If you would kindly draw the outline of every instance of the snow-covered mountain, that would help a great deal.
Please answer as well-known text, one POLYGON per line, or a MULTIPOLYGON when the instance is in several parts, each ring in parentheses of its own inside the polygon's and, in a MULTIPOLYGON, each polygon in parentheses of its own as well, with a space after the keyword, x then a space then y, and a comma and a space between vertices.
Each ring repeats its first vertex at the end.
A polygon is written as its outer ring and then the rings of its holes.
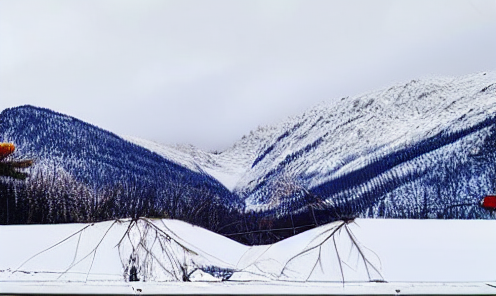
MULTIPOLYGON (((245 212, 253 211, 279 217, 311 211, 323 215, 346 216, 433 218, 474 218, 489 217, 489 213, 479 209, 478 202, 483 195, 494 190, 496 183, 495 147, 496 73, 488 72, 457 78, 432 78, 412 81, 362 95, 321 104, 298 116, 274 126, 261 128, 244 137, 231 148, 219 154, 206 153, 193 147, 178 148, 187 157, 173 158, 180 163, 192 163, 200 170, 208 173, 245 200, 245 212)), ((140 143, 154 151, 158 149, 144 143, 140 143)))
POLYGON ((476 205, 483 195, 494 190, 496 183, 496 167, 494 162, 496 147, 496 76, 494 72, 477 74, 459 78, 416 80, 386 89, 351 98, 344 98, 337 102, 322 104, 282 124, 275 135, 258 154, 256 159, 237 185, 235 190, 247 192, 246 205, 248 209, 280 211, 281 207, 290 208, 281 212, 300 211, 307 207, 309 194, 321 208, 334 208, 345 215, 357 215, 379 217, 441 217, 457 218, 482 217, 476 205), (274 192, 273 184, 287 184, 287 190, 274 192), (448 208, 459 204, 473 204, 464 208, 448 208), (303 198, 304 202, 298 207, 297 201, 303 198))
MULTIPOLYGON (((49 110, 27 106, 4 110, 0 116, 0 141, 16 142, 19 155, 34 156, 37 160, 32 176, 39 176, 38 170, 42 167, 43 175, 55 175, 50 182, 73 179, 85 186, 81 189, 50 193, 52 197, 82 194, 94 202, 85 205, 88 213, 108 202, 101 210, 113 217, 121 217, 143 213, 155 216, 193 217, 209 229, 222 229, 221 233, 263 231, 278 228, 291 228, 272 239, 278 239, 296 233, 296 228, 311 227, 339 219, 349 219, 357 217, 491 219, 491 213, 479 207, 481 196, 496 190, 496 71, 455 78, 433 78, 417 80, 361 95, 323 103, 297 116, 273 126, 262 127, 245 136, 224 152, 216 153, 206 152, 191 146, 167 146, 131 137, 122 138, 70 117, 49 110)), ((48 210, 65 206, 53 201, 48 210)), ((27 208, 32 208, 33 199, 28 199, 27 208)), ((10 186, 4 192, 17 192, 10 186)))
POLYGON ((215 229, 215 225, 223 225, 229 217, 228 213, 237 208, 237 198, 215 179, 204 173, 188 169, 144 148, 133 144, 109 132, 71 117, 46 109, 29 106, 22 106, 4 110, 0 115, 0 142, 14 142, 17 148, 14 157, 29 157, 35 160, 26 182, 14 182, 4 179, 0 180, 0 195, 6 197, 1 200, 0 223, 44 223, 98 221, 109 219, 134 216, 173 217, 201 225, 210 229, 215 229))

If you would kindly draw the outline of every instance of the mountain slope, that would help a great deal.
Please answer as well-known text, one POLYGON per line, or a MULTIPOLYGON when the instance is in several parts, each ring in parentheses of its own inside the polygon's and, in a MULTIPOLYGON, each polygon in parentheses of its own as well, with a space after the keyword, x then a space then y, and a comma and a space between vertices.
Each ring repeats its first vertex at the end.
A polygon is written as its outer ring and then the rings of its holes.
MULTIPOLYGON (((46 209, 38 209, 42 204, 33 197, 40 195, 34 193, 24 206, 13 202, 9 206, 19 206, 18 211, 39 211, 40 218, 35 216, 29 218, 33 222, 65 222, 82 219, 94 220, 145 215, 174 217, 186 220, 198 219, 197 223, 213 227, 211 219, 236 207, 236 198, 220 183, 208 175, 190 170, 166 159, 141 147, 130 143, 113 134, 81 121, 49 110, 30 106, 23 106, 5 110, 0 115, 0 141, 16 143, 17 148, 16 155, 26 155, 35 158, 35 165, 30 173, 31 177, 27 185, 27 192, 34 192, 42 183, 46 191, 55 191, 52 198, 47 194, 46 209), (64 212, 78 211, 83 218, 60 213, 60 208, 69 207, 64 212), (70 203, 81 203, 72 207, 59 204, 68 194, 70 203), (80 207, 88 207, 84 212, 80 207), (194 209, 196 216, 190 214, 194 209), (87 201, 80 202, 80 198, 87 201)), ((8 218, 3 211, 3 219, 15 220, 13 208, 8 218)), ((17 217, 21 220, 26 217, 17 217)))
POLYGON ((322 104, 300 116, 284 123, 274 138, 265 145, 248 171, 236 186, 238 191, 249 191, 245 204, 249 210, 271 212, 281 216, 308 210, 308 204, 321 210, 321 215, 425 218, 429 217, 452 218, 488 217, 488 213, 478 210, 478 202, 482 196, 495 189, 496 173, 495 159, 496 116, 496 77, 495 73, 481 73, 454 79, 435 79, 414 81, 353 98, 345 98, 336 103, 322 104), (274 188, 274 184, 279 184, 279 191, 274 188), (287 190, 280 190, 283 184, 287 190))
POLYGON ((183 145, 169 146, 156 143, 147 140, 129 136, 124 136, 123 138, 137 145, 144 147, 149 150, 156 153, 173 162, 186 167, 194 171, 208 174, 215 178, 227 188, 232 191, 251 165, 257 156, 257 154, 266 142, 273 137, 273 133, 278 132, 277 126, 261 127, 239 140, 231 147, 225 151, 219 153, 205 152, 191 145, 183 145))
POLYGON ((298 116, 276 125, 260 128, 238 141, 229 149, 220 153, 205 152, 192 146, 169 147, 131 137, 122 138, 76 119, 44 109, 29 106, 7 109, 0 114, 0 141, 15 142, 18 147, 17 155, 34 156, 36 160, 29 183, 0 182, 1 193, 11 199, 2 199, 0 215, 1 223, 98 221, 106 218, 148 216, 178 218, 214 230, 249 244, 273 242, 309 228, 339 219, 353 219, 357 217, 490 219, 492 214, 479 206, 480 198, 496 189, 496 71, 459 77, 416 80, 359 96, 321 104, 298 116))
POLYGON ((290 215, 304 215, 302 223, 323 223, 336 218, 363 216, 372 217, 447 218, 488 218, 491 214, 480 209, 477 203, 483 195, 494 190, 496 185, 495 148, 496 74, 490 71, 458 78, 443 78, 416 80, 352 98, 344 98, 336 102, 324 103, 309 110, 303 114, 274 126, 262 128, 245 137, 232 148, 219 154, 206 153, 193 147, 181 150, 198 169, 222 180, 223 173, 236 171, 235 178, 223 182, 245 201, 245 213, 256 213, 261 217, 287 220, 290 215), (243 161, 234 162, 234 156, 243 161))

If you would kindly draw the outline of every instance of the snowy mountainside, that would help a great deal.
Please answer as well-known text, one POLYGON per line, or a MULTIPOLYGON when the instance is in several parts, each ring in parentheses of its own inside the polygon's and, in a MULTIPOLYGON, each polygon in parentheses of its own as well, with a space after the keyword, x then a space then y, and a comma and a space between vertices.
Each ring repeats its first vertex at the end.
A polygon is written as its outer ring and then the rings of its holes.
POLYGON ((172 146, 161 144, 148 140, 126 135, 125 134, 122 138, 134 144, 138 145, 147 149, 162 156, 170 161, 196 172, 200 172, 202 171, 201 167, 197 164, 192 155, 184 152, 172 146))
POLYGON ((171 161, 197 172, 208 174, 216 179, 231 191, 235 188, 238 182, 250 167, 264 143, 270 139, 277 130, 277 126, 270 126, 268 127, 261 127, 240 139, 233 146, 226 150, 218 153, 207 152, 191 145, 176 145, 172 146, 161 144, 131 136, 123 136, 123 138, 135 144, 143 147, 162 156, 171 161))
POLYGON ((191 146, 179 148, 187 155, 176 159, 180 163, 194 163, 195 167, 217 179, 245 201, 245 212, 259 215, 262 220, 269 217, 283 221, 278 226, 313 223, 318 224, 340 218, 365 217, 416 218, 489 218, 491 213, 480 209, 478 202, 483 195, 496 189, 496 167, 493 160, 496 155, 496 72, 487 72, 456 78, 433 78, 417 80, 361 95, 321 104, 296 117, 291 118, 277 125, 261 128, 245 137, 231 148, 219 154, 208 153, 191 146), (288 216, 292 217, 289 225, 288 216))
POLYGON ((482 195, 495 189, 496 169, 494 164, 496 128, 496 73, 490 72, 458 78, 417 80, 352 98, 344 98, 338 102, 324 103, 285 123, 286 128, 279 130, 271 141, 267 142, 250 169, 237 184, 236 190, 247 192, 246 204, 247 210, 273 212, 277 217, 308 210, 308 204, 318 205, 324 215, 330 211, 344 216, 401 217, 419 218, 434 217, 454 218, 481 217, 485 214, 477 211, 478 201, 482 195), (446 208, 459 204, 472 204, 464 211, 454 212, 446 208), (274 184, 278 184, 286 190, 274 189, 274 184))
POLYGON ((210 228, 209 223, 219 224, 218 216, 229 218, 225 214, 236 207, 236 198, 220 183, 208 175, 188 169, 106 131, 71 117, 46 109, 29 106, 23 106, 4 110, 0 115, 0 142, 14 142, 16 146, 16 155, 34 158, 35 164, 29 173, 30 177, 25 183, 13 183, 1 178, 0 187, 13 201, 5 203, 11 208, 0 212, 1 223, 34 223, 100 221, 106 219, 140 216, 179 217, 185 220, 199 219, 191 222, 210 228), (9 193, 13 189, 22 193, 23 198, 9 193), (191 211, 195 211, 197 215, 191 215, 191 211))

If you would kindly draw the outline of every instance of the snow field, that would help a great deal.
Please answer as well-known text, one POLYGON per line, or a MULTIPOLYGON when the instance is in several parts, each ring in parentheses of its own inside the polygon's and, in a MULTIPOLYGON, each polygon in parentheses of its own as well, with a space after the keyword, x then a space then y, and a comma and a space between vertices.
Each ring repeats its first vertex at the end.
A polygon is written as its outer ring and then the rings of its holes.
POLYGON ((395 285, 414 292, 425 291, 464 291, 468 293, 489 291, 496 292, 489 284, 496 282, 496 220, 426 220, 358 219, 347 225, 337 222, 316 228, 271 245, 248 247, 201 228, 176 220, 153 220, 143 219, 136 221, 127 219, 90 224, 22 225, 0 226, 0 236, 5 243, 0 244, 0 293, 16 291, 28 291, 34 287, 42 286, 50 291, 64 288, 67 283, 70 287, 101 288, 101 291, 123 291, 131 287, 145 286, 150 291, 157 291, 161 282, 167 281, 171 291, 193 293, 204 286, 206 293, 216 293, 228 287, 230 291, 242 291, 247 287, 263 293, 277 293, 284 289, 291 293, 302 292, 300 285, 310 288, 305 293, 313 291, 354 292, 376 291, 383 293, 395 285), (128 283, 130 261, 133 256, 141 282, 128 283), (201 269, 209 266, 233 272, 227 281, 218 282, 225 278, 201 269), (181 276, 181 263, 192 280, 200 283, 182 283, 175 276, 181 276), (366 255, 367 265, 362 258, 360 252, 366 255))

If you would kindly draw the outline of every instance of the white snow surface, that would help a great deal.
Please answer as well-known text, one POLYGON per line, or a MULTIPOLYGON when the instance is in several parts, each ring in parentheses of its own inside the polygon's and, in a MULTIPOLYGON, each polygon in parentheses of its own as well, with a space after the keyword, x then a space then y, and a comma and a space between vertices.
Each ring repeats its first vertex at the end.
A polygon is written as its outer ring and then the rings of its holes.
POLYGON ((496 284, 496 220, 408 220, 386 219, 357 219, 346 227, 340 222, 331 223, 308 231, 271 245, 249 247, 204 229, 180 221, 142 219, 135 222, 129 219, 91 224, 21 225, 0 226, 0 236, 5 243, 0 244, 0 293, 17 293, 33 291, 51 293, 83 291, 94 293, 134 293, 139 288, 145 293, 207 294, 212 293, 265 293, 272 294, 315 293, 343 294, 384 293, 393 294, 395 289, 414 293, 495 294, 496 289, 490 286, 496 284), (217 275, 207 273, 197 268, 208 266, 233 271, 228 281, 224 281, 217 275), (131 257, 138 268, 139 282, 127 282, 131 257), (190 274, 190 280, 200 283, 181 283, 179 264, 190 274), (165 281, 171 289, 159 291, 160 283, 165 281), (369 261, 367 265, 360 258, 361 251, 369 261), (358 245, 352 245, 352 237, 358 245))

